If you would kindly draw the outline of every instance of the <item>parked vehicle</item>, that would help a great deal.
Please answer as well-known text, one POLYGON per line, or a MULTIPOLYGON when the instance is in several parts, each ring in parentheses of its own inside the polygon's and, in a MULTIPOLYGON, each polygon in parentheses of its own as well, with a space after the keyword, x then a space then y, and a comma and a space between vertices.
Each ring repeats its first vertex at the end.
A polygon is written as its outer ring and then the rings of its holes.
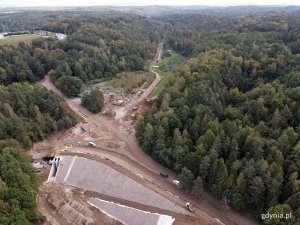
POLYGON ((163 177, 168 178, 168 173, 164 171, 163 171, 159 174, 163 177))
POLYGON ((181 183, 177 180, 173 180, 173 183, 177 186, 181 185, 179 184, 181 183))
POLYGON ((96 144, 94 142, 90 142, 87 144, 91 147, 96 147, 96 144))

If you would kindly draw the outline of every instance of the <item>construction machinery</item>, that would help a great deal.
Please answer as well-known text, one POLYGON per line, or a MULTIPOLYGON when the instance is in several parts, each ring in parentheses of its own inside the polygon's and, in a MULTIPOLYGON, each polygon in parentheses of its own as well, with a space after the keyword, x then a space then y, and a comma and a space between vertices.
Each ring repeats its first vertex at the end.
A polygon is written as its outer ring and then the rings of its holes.
POLYGON ((186 205, 185 205, 187 210, 191 212, 194 212, 195 209, 191 203, 187 202, 186 205))

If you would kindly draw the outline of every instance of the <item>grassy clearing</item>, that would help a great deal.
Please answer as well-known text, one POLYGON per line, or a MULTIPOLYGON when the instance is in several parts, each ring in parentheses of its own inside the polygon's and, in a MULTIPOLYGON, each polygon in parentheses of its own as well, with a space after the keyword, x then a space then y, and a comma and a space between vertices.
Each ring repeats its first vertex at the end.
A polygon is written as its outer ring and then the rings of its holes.
POLYGON ((168 81, 168 77, 173 75, 173 73, 169 71, 161 69, 164 68, 168 64, 179 56, 178 54, 171 50, 168 50, 168 56, 164 57, 161 62, 157 65, 159 67, 154 67, 153 70, 160 75, 162 79, 152 92, 151 91, 150 97, 153 97, 159 94, 165 87, 168 81))
POLYGON ((145 89, 152 83, 155 78, 153 74, 145 72, 140 71, 138 72, 125 72, 117 74, 115 78, 112 80, 108 82, 108 86, 112 87, 114 89, 118 89, 122 91, 123 92, 129 93, 133 91, 133 90, 137 88, 141 88, 145 89))
POLYGON ((0 45, 15 45, 15 46, 19 44, 21 42, 29 43, 33 40, 39 38, 39 36, 32 34, 28 34, 30 35, 22 35, 12 36, 1 39, 0 40, 0 45))
POLYGON ((165 56, 159 64, 160 67, 162 67, 167 64, 172 60, 176 58, 178 55, 177 53, 171 50, 167 50, 167 56, 165 56))
MULTIPOLYGON (((162 76, 161 73, 162 75, 162 73, 155 71, 156 72, 160 74, 162 78, 158 85, 156 86, 152 92, 151 91, 150 97, 154 97, 158 95, 165 87, 168 81, 168 79, 169 75, 162 76)), ((164 73, 166 73, 165 71, 164 73)), ((168 74, 170 74, 169 72, 168 74)))

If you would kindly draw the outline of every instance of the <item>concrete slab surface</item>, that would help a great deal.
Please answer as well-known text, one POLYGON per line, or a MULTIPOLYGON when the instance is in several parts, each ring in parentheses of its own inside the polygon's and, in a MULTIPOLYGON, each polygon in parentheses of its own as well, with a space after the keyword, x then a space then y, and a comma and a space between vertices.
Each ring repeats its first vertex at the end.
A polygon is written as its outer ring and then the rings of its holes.
POLYGON ((81 157, 62 156, 62 162, 64 163, 59 166, 56 177, 56 182, 63 183, 91 191, 100 193, 105 195, 127 200, 132 202, 136 202, 142 204, 183 214, 187 214, 187 211, 159 194, 145 187, 134 180, 128 177, 108 166, 99 162, 81 157))
POLYGON ((172 225, 175 219, 170 216, 166 215, 156 214, 158 213, 152 213, 140 210, 122 205, 112 202, 105 201, 97 198, 92 198, 89 200, 89 204, 90 204, 97 208, 104 213, 126 225, 172 225))

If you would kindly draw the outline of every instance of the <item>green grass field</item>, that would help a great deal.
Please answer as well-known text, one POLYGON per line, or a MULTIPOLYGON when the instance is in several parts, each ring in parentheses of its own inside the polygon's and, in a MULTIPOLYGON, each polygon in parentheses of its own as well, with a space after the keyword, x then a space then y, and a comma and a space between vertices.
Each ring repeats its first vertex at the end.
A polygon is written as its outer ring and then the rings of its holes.
POLYGON ((152 92, 151 91, 150 97, 154 97, 160 93, 165 87, 168 81, 168 77, 173 75, 173 73, 171 72, 162 71, 161 68, 163 66, 169 63, 169 62, 179 56, 178 55, 178 54, 171 50, 169 50, 170 56, 166 57, 164 57, 160 63, 156 66, 160 66, 158 67, 154 67, 153 70, 158 73, 161 77, 162 78, 158 85, 155 88, 152 92))
POLYGON ((29 35, 24 35, 12 36, 1 39, 0 40, 0 45, 15 45, 15 46, 19 44, 21 42, 29 43, 33 40, 39 38, 40 38, 40 37, 36 35, 31 34, 29 35))

